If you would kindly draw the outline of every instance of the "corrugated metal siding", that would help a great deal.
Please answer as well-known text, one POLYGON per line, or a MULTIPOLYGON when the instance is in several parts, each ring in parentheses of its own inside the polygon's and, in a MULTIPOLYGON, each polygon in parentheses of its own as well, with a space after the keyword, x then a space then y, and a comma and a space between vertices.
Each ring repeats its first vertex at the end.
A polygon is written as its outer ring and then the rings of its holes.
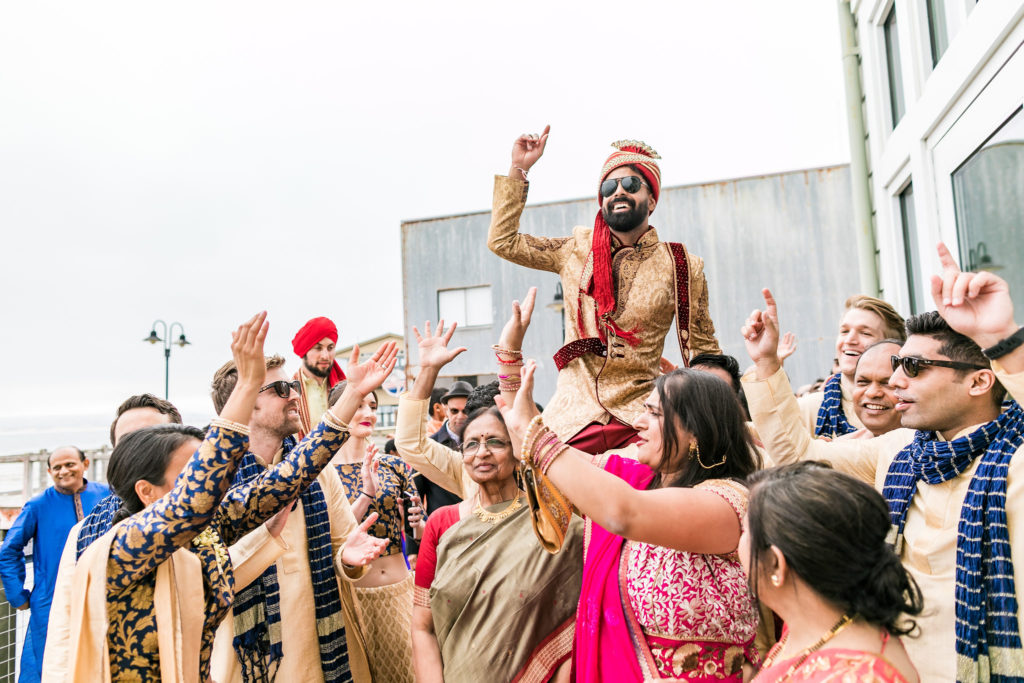
MULTIPOLYGON (((761 304, 760 288, 769 286, 779 299, 782 329, 798 334, 799 348, 786 364, 795 385, 825 374, 831 366, 837 322, 845 299, 858 290, 855 237, 852 233, 850 179, 847 165, 690 186, 665 188, 651 220, 663 240, 684 242, 692 252, 705 259, 712 314, 723 350, 738 357, 742 368, 749 364, 738 330, 751 310, 761 304)), ((437 318, 437 290, 488 284, 492 285, 493 325, 458 330, 452 344, 469 347, 445 372, 445 376, 494 373, 492 346, 510 312, 512 299, 522 297, 531 285, 539 286, 538 304, 525 345, 526 355, 537 358, 541 366, 535 398, 544 404, 554 391, 556 373, 550 357, 561 344, 561 317, 545 306, 553 300, 557 275, 528 269, 501 260, 485 247, 490 213, 477 213, 453 217, 405 222, 402 226, 405 320, 412 364, 416 362, 415 340, 411 338, 411 327, 437 318)), ((526 207, 520 231, 543 236, 567 236, 575 225, 592 225, 597 208, 593 198, 526 207)), ((671 335, 665 355, 678 363, 679 351, 671 335)))

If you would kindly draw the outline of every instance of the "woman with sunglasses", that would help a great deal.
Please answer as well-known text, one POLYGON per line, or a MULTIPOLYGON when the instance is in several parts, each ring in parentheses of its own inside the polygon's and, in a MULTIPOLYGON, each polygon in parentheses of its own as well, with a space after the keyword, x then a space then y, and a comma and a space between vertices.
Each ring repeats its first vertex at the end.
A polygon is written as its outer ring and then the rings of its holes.
MULTIPOLYGON (((123 502, 112 529, 90 545, 77 562, 73 576, 67 680, 133 680, 208 681, 215 628, 230 610, 236 589, 255 579, 276 557, 271 553, 262 557, 263 565, 235 569, 226 546, 285 509, 327 464, 334 448, 349 437, 346 422, 359 404, 354 390, 329 411, 320 425, 322 449, 295 449, 289 457, 247 484, 229 489, 236 466, 248 448, 248 422, 266 374, 263 343, 268 328, 262 312, 233 333, 232 352, 238 371, 238 384, 207 434, 185 425, 160 425, 133 432, 120 440, 111 457, 107 472, 109 484, 123 502)), ((364 533, 371 520, 350 537, 340 559, 350 565, 365 565, 380 549, 377 541, 364 533)), ((352 371, 360 382, 374 383, 387 376, 394 364, 394 353, 380 354, 352 371)), ((286 522, 279 516, 270 533, 277 534, 286 522)))
POLYGON ((417 680, 421 683, 532 680, 569 681, 572 638, 581 574, 582 524, 578 518, 572 523, 560 554, 549 554, 538 544, 531 526, 529 504, 516 479, 517 460, 500 412, 493 406, 476 409, 468 418, 463 434, 462 452, 465 471, 478 488, 475 494, 458 504, 442 507, 430 514, 421 544, 416 573, 416 588, 413 621, 413 646, 417 680))
POLYGON ((709 373, 684 369, 660 376, 645 403, 645 412, 633 422, 639 437, 636 461, 613 454, 592 456, 565 445, 544 423, 532 398, 535 363, 527 361, 522 371, 522 386, 510 407, 503 396, 500 404, 517 454, 548 479, 586 517, 587 539, 574 648, 576 680, 584 682, 663 679, 694 681, 743 681, 744 665, 759 660, 753 644, 758 626, 758 611, 736 553, 748 496, 742 480, 761 466, 739 403, 729 385, 709 373))
POLYGON ((923 609, 919 589, 885 539, 891 527, 886 501, 870 486, 818 462, 808 461, 757 472, 748 479, 751 487, 748 517, 738 551, 748 574, 752 592, 786 622, 782 638, 769 653, 754 681, 762 683, 842 681, 846 682, 899 683, 917 682, 918 676, 899 638, 915 630, 915 623, 903 615, 917 616, 923 609))
MULTIPOLYGON (((408 512, 415 529, 420 527, 422 520, 411 472, 400 458, 392 455, 380 455, 370 439, 377 417, 378 400, 374 390, 363 396, 351 423, 351 437, 331 462, 337 470, 357 520, 371 512, 379 516, 370 529, 371 534, 388 541, 383 555, 372 562, 367 573, 354 584, 356 600, 362 614, 362 625, 369 663, 375 681, 413 682, 412 651, 410 633, 413 605, 413 578, 407 558, 407 540, 404 535, 406 501, 410 506, 408 512)), ((342 381, 330 390, 332 399, 347 390, 348 382, 342 381)))

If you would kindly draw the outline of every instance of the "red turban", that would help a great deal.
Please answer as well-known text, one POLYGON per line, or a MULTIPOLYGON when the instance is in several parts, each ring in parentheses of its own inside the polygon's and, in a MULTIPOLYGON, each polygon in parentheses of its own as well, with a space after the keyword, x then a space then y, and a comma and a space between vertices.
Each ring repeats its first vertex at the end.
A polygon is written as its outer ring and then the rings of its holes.
MULTIPOLYGON (((597 305, 598 325, 599 333, 603 338, 602 321, 606 323, 615 334, 634 346, 640 343, 637 329, 626 331, 620 329, 609 316, 617 307, 612 279, 611 258, 611 232, 600 208, 595 220, 592 242, 593 266, 593 276, 587 292, 593 296, 597 305)), ((655 200, 659 199, 661 178, 659 166, 655 160, 661 158, 654 149, 642 142, 633 140, 623 140, 612 143, 616 150, 608 158, 602 168, 598 187, 612 171, 622 166, 633 165, 638 169, 648 184, 655 200)), ((602 201, 599 189, 598 196, 599 205, 602 201)), ((581 324, 580 333, 585 334, 581 324)))
MULTIPOLYGON (((293 338, 292 343, 294 352, 302 358, 319 342, 326 337, 337 344, 338 334, 336 325, 329 319, 325 317, 317 317, 310 320, 300 328, 293 338)), ((338 362, 334 360, 328 379, 328 386, 332 387, 340 381, 345 379, 345 375, 338 362)))

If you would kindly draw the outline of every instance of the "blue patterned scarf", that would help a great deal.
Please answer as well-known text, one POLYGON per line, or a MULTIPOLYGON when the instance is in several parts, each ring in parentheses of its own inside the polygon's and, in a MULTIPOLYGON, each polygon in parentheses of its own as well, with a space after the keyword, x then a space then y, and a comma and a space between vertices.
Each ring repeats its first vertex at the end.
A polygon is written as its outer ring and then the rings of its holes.
MULTIPOLYGON (((352 681, 340 595, 333 563, 329 516, 325 497, 319 483, 315 479, 300 496, 307 532, 307 543, 314 599, 321 668, 325 682, 352 681)), ((233 645, 241 665, 243 680, 265 682, 273 680, 283 654, 279 593, 276 564, 271 564, 258 579, 236 593, 233 609, 235 634, 233 645)), ((233 486, 247 483, 265 471, 266 467, 251 453, 247 453, 239 462, 233 486)), ((297 443, 288 436, 282 445, 286 455, 297 443)))
POLYGON ((841 373, 836 373, 827 380, 823 388, 823 401, 818 411, 815 432, 816 437, 827 437, 831 439, 856 431, 855 427, 850 424, 843 411, 842 400, 841 373))
POLYGON ((957 682, 962 683, 985 681, 1004 683, 1024 681, 1024 654, 1018 627, 1018 608, 1005 505, 1009 462, 1024 440, 1024 410, 1015 402, 995 420, 967 435, 948 442, 938 440, 934 432, 918 431, 914 440, 895 457, 886 476, 883 493, 890 509, 890 519, 895 531, 895 551, 901 553, 907 513, 919 480, 934 485, 953 479, 969 468, 975 459, 981 458, 963 502, 958 529, 955 600, 956 622, 957 682))
POLYGON ((122 505, 122 501, 116 494, 112 493, 99 502, 84 519, 77 538, 76 561, 89 545, 112 528, 113 524, 113 518, 122 505))

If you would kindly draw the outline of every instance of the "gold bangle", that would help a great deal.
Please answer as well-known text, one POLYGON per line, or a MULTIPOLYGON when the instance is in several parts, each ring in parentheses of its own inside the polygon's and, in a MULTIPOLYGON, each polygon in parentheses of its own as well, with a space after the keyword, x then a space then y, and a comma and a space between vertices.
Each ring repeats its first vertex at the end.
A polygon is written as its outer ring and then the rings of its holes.
POLYGON ((535 435, 531 434, 538 425, 542 425, 542 415, 538 414, 532 419, 524 433, 520 460, 529 464, 529 458, 532 447, 532 443, 531 442, 535 435))
POLYGON ((323 415, 323 421, 329 426, 339 431, 345 432, 349 432, 349 425, 341 420, 333 413, 331 408, 328 408, 323 415))
POLYGON ((248 425, 226 419, 225 418, 217 417, 211 421, 210 426, 226 429, 249 436, 250 432, 248 425))

